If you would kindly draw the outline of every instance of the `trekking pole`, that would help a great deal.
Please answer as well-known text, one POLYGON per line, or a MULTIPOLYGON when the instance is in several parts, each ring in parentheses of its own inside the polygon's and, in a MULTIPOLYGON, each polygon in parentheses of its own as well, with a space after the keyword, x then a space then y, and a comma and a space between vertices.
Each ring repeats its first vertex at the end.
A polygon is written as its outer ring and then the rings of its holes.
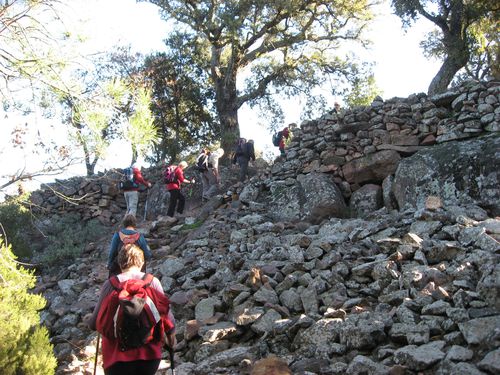
POLYGON ((170 347, 168 348, 170 359, 171 368, 172 372, 172 375, 175 375, 174 368, 175 370, 174 357, 174 349, 170 347))
POLYGON ((147 193, 145 205, 144 214, 144 222, 146 219, 147 214, 148 202, 149 192, 149 188, 147 188, 147 193))
POLYGON ((99 348, 100 338, 100 334, 99 332, 97 338, 96 351, 94 363, 94 368, 93 375, 96 375, 97 363, 99 348))

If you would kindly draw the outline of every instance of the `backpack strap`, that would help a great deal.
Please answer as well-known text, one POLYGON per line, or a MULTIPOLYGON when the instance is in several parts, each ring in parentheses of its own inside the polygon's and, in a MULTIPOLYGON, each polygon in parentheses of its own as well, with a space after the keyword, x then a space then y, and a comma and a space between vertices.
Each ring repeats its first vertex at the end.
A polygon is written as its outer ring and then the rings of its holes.
POLYGON ((113 275, 110 279, 109 277, 109 281, 111 285, 115 290, 120 291, 124 288, 121 287, 121 283, 117 276, 118 275, 113 275))
POLYGON ((138 232, 131 234, 128 235, 123 233, 124 232, 119 231, 119 237, 121 241, 123 244, 134 243, 138 241, 140 236, 140 233, 138 232))
POLYGON ((149 287, 151 283, 152 282, 154 277, 153 275, 149 273, 145 273, 142 279, 144 282, 144 287, 149 287))

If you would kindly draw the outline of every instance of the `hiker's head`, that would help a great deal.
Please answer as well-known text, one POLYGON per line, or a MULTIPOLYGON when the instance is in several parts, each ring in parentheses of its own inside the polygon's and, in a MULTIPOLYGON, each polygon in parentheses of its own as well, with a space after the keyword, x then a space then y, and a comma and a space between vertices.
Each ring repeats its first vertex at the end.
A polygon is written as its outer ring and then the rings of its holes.
POLYGON ((134 229, 137 225, 137 221, 135 215, 131 214, 126 214, 122 222, 122 224, 124 228, 129 227, 134 227, 134 229))
POLYGON ((132 165, 132 168, 137 169, 141 169, 141 167, 140 163, 136 161, 136 163, 135 161, 132 165))
POLYGON ((247 141, 247 143, 254 144, 254 140, 250 139, 247 141))
POLYGON ((144 262, 144 255, 143 251, 140 247, 135 244, 127 244, 122 246, 121 250, 119 251, 117 260, 121 270, 124 271, 129 269, 134 266, 142 269, 144 262))
POLYGON ((178 166, 183 170, 186 168, 187 168, 188 164, 186 161, 181 161, 178 166))

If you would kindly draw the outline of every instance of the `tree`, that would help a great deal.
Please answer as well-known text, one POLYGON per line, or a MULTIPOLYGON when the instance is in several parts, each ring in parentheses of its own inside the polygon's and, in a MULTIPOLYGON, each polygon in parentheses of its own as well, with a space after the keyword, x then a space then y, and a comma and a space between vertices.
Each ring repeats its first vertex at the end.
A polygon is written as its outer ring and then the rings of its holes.
POLYGON ((54 53, 58 46, 59 39, 44 26, 59 18, 54 6, 58 0, 9 0, 0 2, 0 97, 7 102, 9 98, 9 84, 18 79, 25 78, 36 80, 40 78, 40 74, 44 71, 58 69, 62 64, 60 56, 54 53))
POLYGON ((133 112, 128 121, 128 124, 124 130, 125 138, 130 141, 132 148, 132 157, 131 164, 135 162, 138 156, 145 156, 150 147, 155 146, 158 142, 158 129, 154 123, 154 118, 150 109, 151 101, 151 90, 143 87, 140 87, 135 90, 133 101, 133 112))
POLYGON ((477 0, 473 1, 465 0, 392 0, 392 5, 397 15, 402 19, 404 27, 409 27, 418 17, 422 16, 433 23, 439 31, 430 34, 427 40, 422 45, 429 56, 443 57, 443 62, 440 69, 429 85, 428 95, 444 92, 458 71, 466 66, 470 60, 474 42, 474 37, 472 33, 473 26, 482 20, 492 17, 492 19, 498 21, 500 8, 497 1, 489 0, 477 0))
POLYGON ((469 61, 462 71, 461 70, 454 81, 455 85, 467 79, 484 80, 486 77, 491 76, 500 79, 500 35, 498 31, 500 28, 500 20, 492 17, 482 19, 470 27, 469 33, 472 39, 471 46, 471 55, 469 61))
POLYGON ((67 110, 66 121, 74 130, 72 134, 76 142, 82 149, 84 155, 84 159, 88 176, 92 176, 96 165, 98 161, 104 154, 109 144, 110 139, 114 138, 115 134, 112 130, 112 125, 118 121, 121 114, 120 109, 129 93, 127 88, 123 82, 119 79, 112 79, 106 82, 93 81, 92 84, 83 86, 82 90, 78 82, 74 82, 68 90, 59 93, 61 97, 60 101, 67 110))
POLYGON ((1 302, 0 307, 0 368, 2 368, 2 374, 9 375, 21 374, 32 375, 49 375, 54 374, 57 363, 53 353, 46 327, 40 327, 40 317, 38 311, 44 307, 46 303, 42 296, 31 294, 27 291, 34 287, 36 279, 32 272, 28 271, 16 262, 16 258, 12 252, 10 247, 5 244, 4 240, 0 238, 0 298, 1 302))
POLYGON ((189 149, 195 146, 212 144, 218 134, 218 127, 214 121, 213 106, 213 93, 208 84, 208 76, 199 66, 202 61, 200 54, 201 49, 196 41, 187 42, 184 33, 174 33, 166 40, 166 44, 169 49, 167 53, 160 53, 146 58, 144 66, 145 81, 152 85, 152 99, 151 108, 155 118, 155 124, 160 130, 160 143, 156 145, 152 162, 162 161, 167 158, 174 162, 181 150, 189 149))
POLYGON ((340 47, 342 41, 359 41, 364 26, 370 18, 370 3, 364 0, 326 1, 296 0, 200 0, 147 0, 160 7, 164 18, 174 18, 190 35, 192 40, 200 40, 206 47, 205 63, 201 65, 210 77, 215 94, 215 105, 221 128, 221 146, 228 152, 239 135, 238 110, 245 103, 254 104, 259 101, 272 103, 271 96, 278 93, 287 96, 310 93, 312 89, 325 81, 323 74, 342 74, 343 64, 333 56, 333 52, 340 47), (242 73, 248 73, 246 81, 240 83, 242 73))

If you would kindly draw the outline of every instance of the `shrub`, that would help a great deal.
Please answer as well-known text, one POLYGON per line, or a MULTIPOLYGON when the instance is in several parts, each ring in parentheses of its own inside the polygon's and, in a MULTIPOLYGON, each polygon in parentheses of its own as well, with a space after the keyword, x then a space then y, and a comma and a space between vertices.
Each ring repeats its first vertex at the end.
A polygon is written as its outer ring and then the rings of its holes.
POLYGON ((33 227, 31 221, 31 216, 29 210, 22 203, 26 202, 29 196, 28 194, 24 194, 24 195, 13 197, 2 203, 0 203, 0 222, 4 230, 0 232, 0 233, 4 232, 8 241, 15 250, 15 255, 22 259, 26 259, 30 257, 32 253, 29 245, 30 241, 29 238, 33 227))
POLYGON ((0 301, 3 301, 0 305, 0 366, 2 374, 9 375, 23 374, 28 375, 47 375, 54 374, 57 363, 52 350, 46 327, 39 327, 40 319, 38 311, 45 306, 45 299, 41 296, 28 293, 28 290, 35 286, 35 278, 32 272, 25 269, 16 263, 16 258, 10 247, 0 241, 0 301))
POLYGON ((66 214, 65 216, 53 218, 50 225, 50 230, 47 231, 48 235, 46 241, 47 245, 42 254, 37 257, 36 262, 44 266, 49 266, 55 264, 63 264, 71 262, 82 253, 87 243, 94 241, 105 233, 107 229, 96 220, 91 220, 86 222, 81 220, 79 216, 75 214, 66 214))

